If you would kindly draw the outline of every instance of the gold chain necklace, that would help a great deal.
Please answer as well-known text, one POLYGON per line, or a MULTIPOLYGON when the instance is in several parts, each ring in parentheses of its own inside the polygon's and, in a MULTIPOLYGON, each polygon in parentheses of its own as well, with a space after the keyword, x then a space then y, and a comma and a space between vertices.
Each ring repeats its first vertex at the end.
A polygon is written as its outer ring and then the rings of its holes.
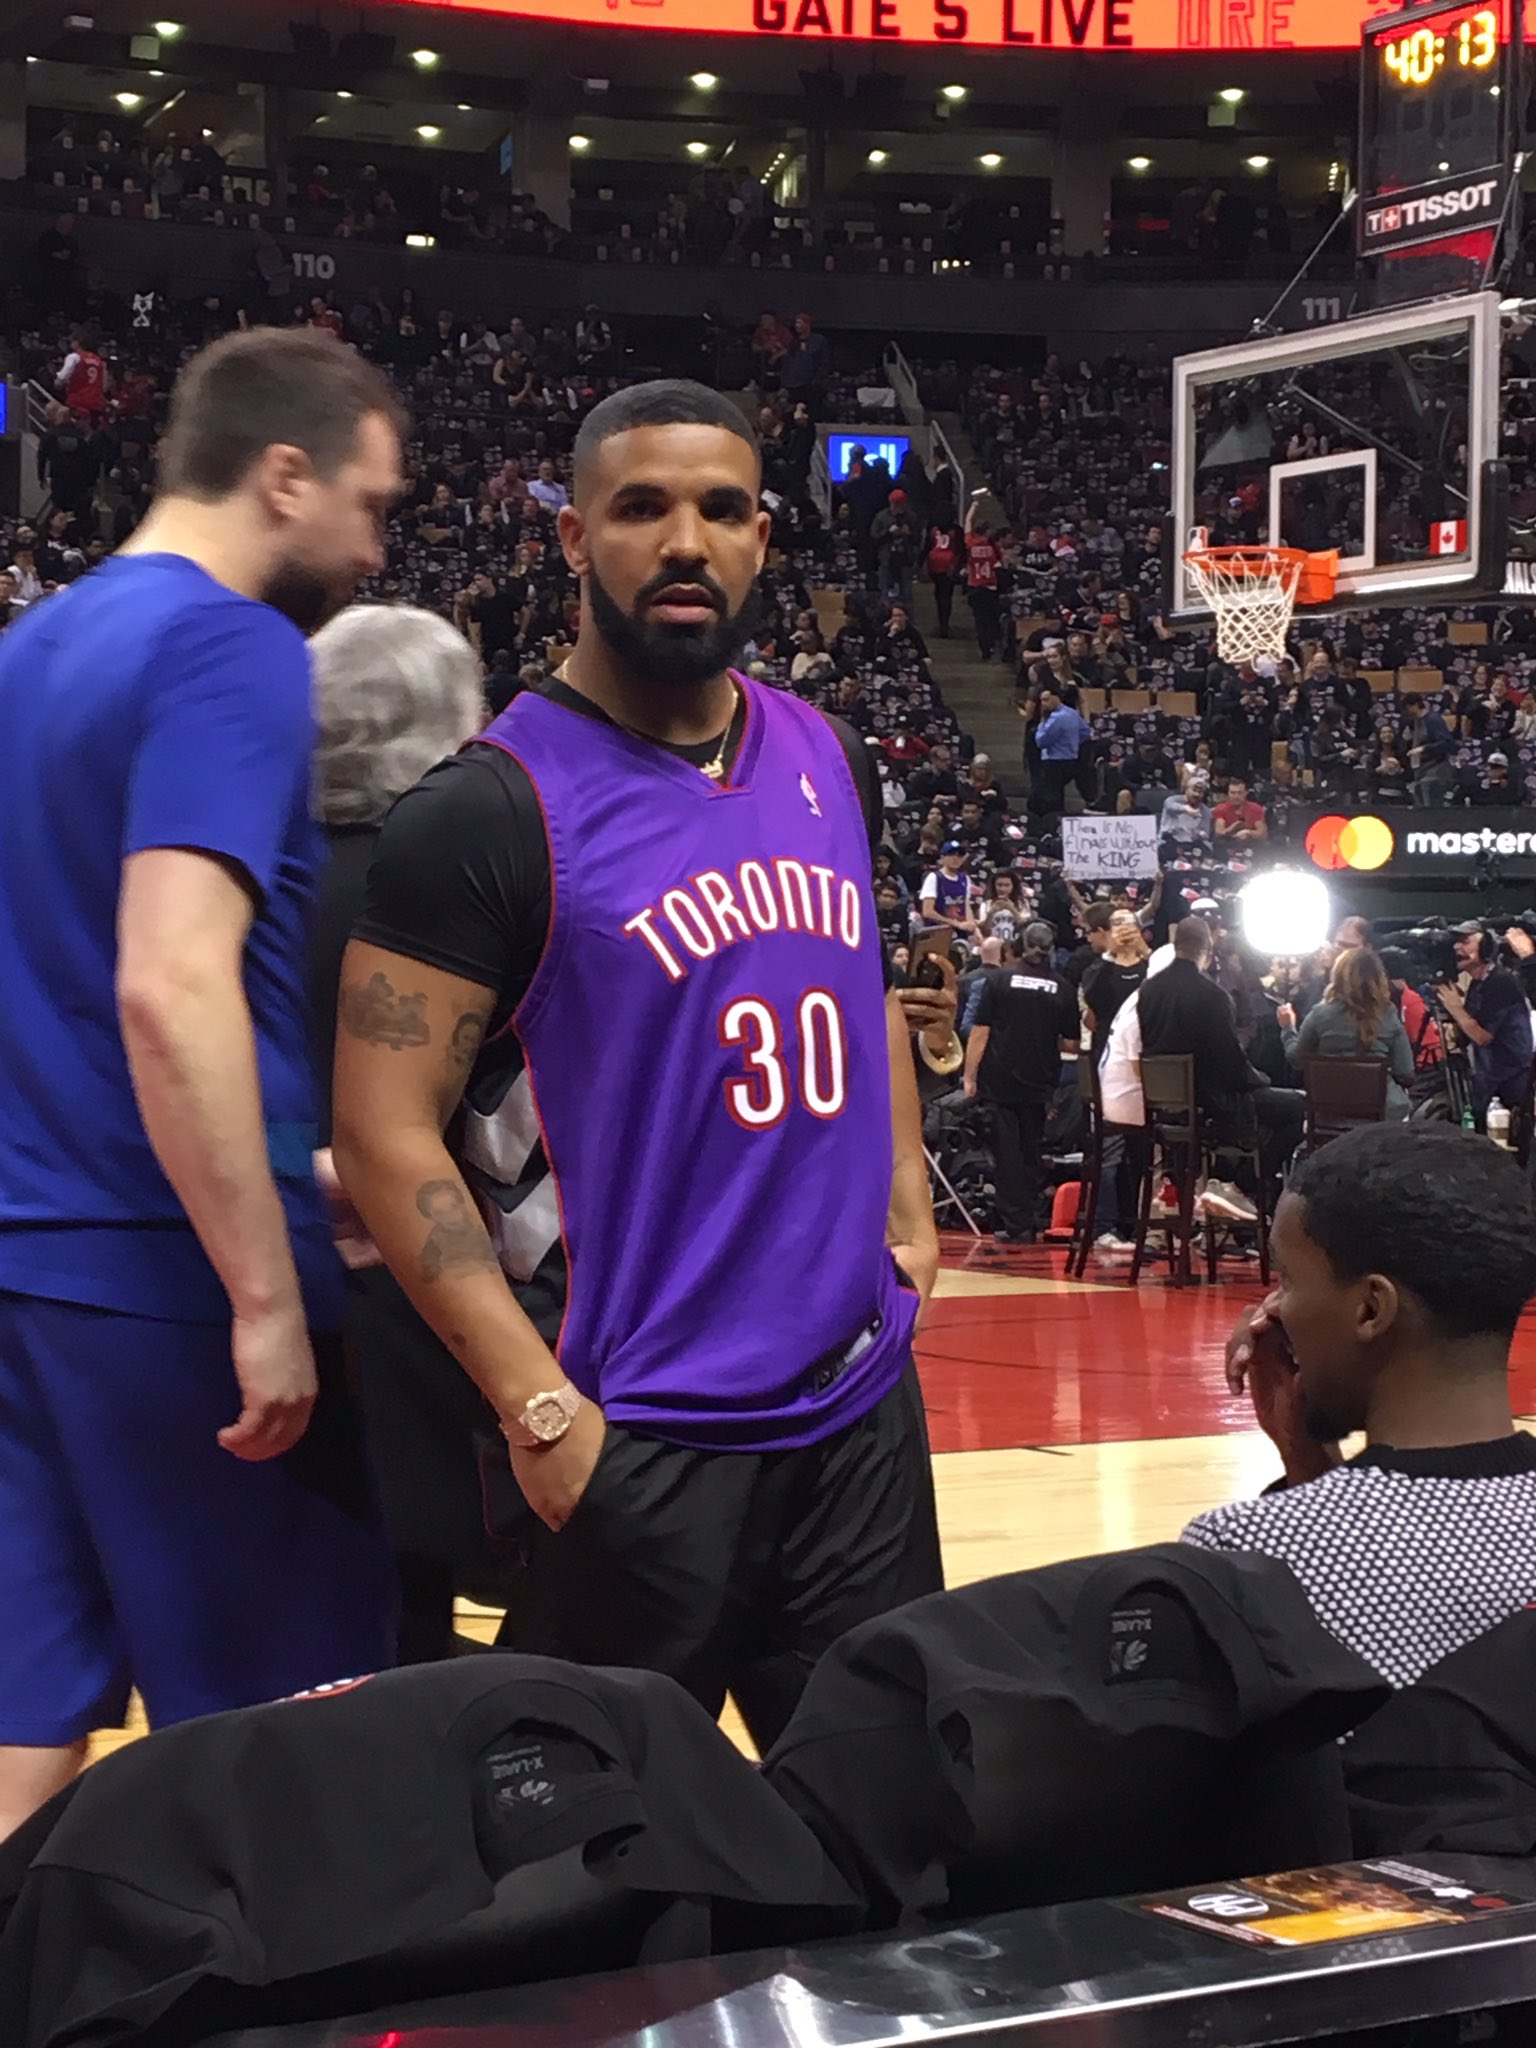
MULTIPOLYGON (((739 687, 732 681, 732 701, 730 714, 713 757, 703 764, 693 763, 705 777, 715 782, 723 781, 726 773, 726 753, 741 702, 739 687)), ((667 744, 614 718, 614 723, 631 736, 662 746, 667 744)), ((571 688, 568 659, 556 672, 556 679, 571 688)))

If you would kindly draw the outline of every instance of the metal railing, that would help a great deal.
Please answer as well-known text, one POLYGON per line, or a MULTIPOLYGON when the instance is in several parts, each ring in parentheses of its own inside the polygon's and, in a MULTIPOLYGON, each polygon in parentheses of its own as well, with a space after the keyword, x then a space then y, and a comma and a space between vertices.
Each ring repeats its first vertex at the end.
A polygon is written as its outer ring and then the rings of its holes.
POLYGON ((954 475, 956 492, 956 504, 963 512, 970 499, 970 485, 965 465, 956 454, 952 444, 941 426, 935 421, 931 427, 933 447, 933 466, 935 471, 941 463, 948 464, 954 475))
POLYGON ((813 500, 822 517, 824 524, 830 526, 832 515, 832 481, 825 448, 819 438, 812 453, 808 476, 808 485, 813 500))
POLYGON ((889 383, 896 393, 899 406, 907 423, 912 426, 926 425, 927 415, 920 396, 915 376, 909 362, 899 344, 892 340, 887 344, 883 358, 883 365, 889 383))

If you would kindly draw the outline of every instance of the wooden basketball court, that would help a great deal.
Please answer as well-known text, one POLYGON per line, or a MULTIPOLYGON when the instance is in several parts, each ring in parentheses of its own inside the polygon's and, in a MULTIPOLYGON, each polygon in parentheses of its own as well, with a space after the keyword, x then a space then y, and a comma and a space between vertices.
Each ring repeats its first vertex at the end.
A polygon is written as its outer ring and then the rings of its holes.
MULTIPOLYGON (((1234 1266, 1215 1286, 1173 1290, 1155 1271, 1130 1289, 1124 1264, 1094 1269, 1083 1283, 1064 1279, 1065 1253, 1053 1248, 1007 1249, 946 1234, 945 1267, 917 1348, 933 1446, 940 1521, 949 1583, 957 1584, 1066 1558, 1174 1540, 1194 1514, 1263 1489, 1279 1472, 1277 1454, 1254 1425, 1248 1403, 1227 1393, 1222 1369, 1225 1341, 1238 1312, 1261 1293, 1256 1275, 1234 1266)), ((1518 1410, 1536 1412, 1536 1316, 1527 1314, 1516 1339, 1515 1390, 1518 1410)), ((465 1604, 459 1624, 465 1635, 492 1641, 500 1614, 465 1604)), ((137 1716, 133 1728, 97 1737, 96 1756, 143 1731, 137 1716)), ((726 1726, 747 1747, 743 1730, 728 1710, 726 1726)))

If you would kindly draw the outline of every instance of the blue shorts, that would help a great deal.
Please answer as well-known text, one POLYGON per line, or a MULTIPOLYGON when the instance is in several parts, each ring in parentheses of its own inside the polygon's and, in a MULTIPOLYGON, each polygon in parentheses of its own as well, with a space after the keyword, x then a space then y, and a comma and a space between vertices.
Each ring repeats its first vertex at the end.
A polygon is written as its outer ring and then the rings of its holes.
POLYGON ((139 1688, 152 1726, 264 1701, 390 1665, 394 1654, 393 1568, 373 1519, 357 1429, 342 1384, 339 1339, 315 1340, 322 1389, 310 1427, 296 1450, 267 1463, 242 1463, 215 1440, 241 1410, 227 1327, 178 1324, 0 1291, 0 1744, 52 1747, 121 1721, 131 1686, 139 1688))

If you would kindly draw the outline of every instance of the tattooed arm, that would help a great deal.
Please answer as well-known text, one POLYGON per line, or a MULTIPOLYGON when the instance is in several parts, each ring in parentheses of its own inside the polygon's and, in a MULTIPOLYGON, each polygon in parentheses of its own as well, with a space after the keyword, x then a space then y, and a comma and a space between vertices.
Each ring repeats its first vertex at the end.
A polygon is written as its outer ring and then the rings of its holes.
MULTIPOLYGON (((559 1389, 567 1376, 514 1299, 477 1209, 442 1137, 460 1099, 493 1005, 490 989, 354 939, 343 963, 334 1087, 333 1152, 340 1181, 384 1257, 417 1308, 506 1422, 515 1421, 533 1395, 559 1389)), ((557 1527, 579 1496, 592 1465, 570 1479, 588 1447, 594 1463, 602 1432, 601 1412, 583 1403, 583 1418, 553 1451, 513 1452, 513 1466, 536 1511, 557 1527)))

